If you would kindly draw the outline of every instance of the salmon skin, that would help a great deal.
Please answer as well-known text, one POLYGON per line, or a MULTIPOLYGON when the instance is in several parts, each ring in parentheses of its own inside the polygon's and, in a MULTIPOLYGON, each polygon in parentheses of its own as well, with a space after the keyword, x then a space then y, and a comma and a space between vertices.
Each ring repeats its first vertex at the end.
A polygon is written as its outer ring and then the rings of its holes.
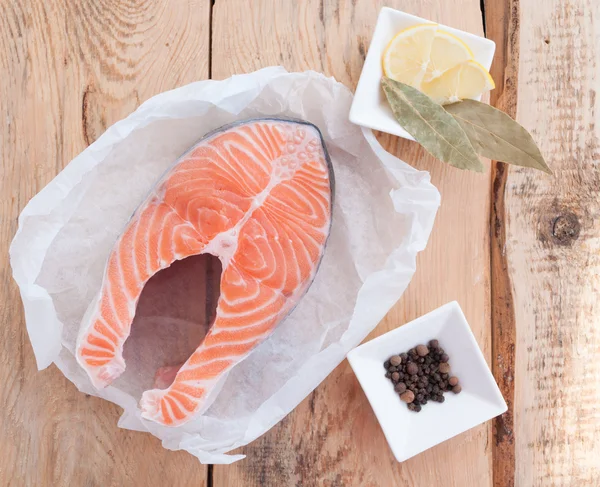
POLYGON ((100 291, 83 318, 76 350, 77 362, 84 368, 96 389, 105 388, 125 371, 122 346, 129 335, 138 300, 145 284, 152 276, 175 261, 194 255, 209 253, 219 258, 222 264, 219 298, 214 322, 198 347, 176 373, 174 381, 166 389, 152 389, 143 393, 140 403, 142 417, 170 427, 184 424, 201 411, 208 395, 222 377, 268 337, 279 323, 288 315, 311 285, 322 258, 331 226, 334 189, 333 169, 321 133, 315 125, 299 120, 267 118, 247 120, 223 127, 205 136, 169 169, 133 215, 109 255, 100 291))

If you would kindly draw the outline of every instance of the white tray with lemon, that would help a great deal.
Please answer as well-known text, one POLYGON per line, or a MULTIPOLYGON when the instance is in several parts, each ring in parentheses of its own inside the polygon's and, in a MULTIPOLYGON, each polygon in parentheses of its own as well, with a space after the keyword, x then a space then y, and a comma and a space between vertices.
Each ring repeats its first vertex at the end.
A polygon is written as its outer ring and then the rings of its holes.
POLYGON ((483 93, 495 87, 489 72, 495 50, 495 43, 488 39, 389 8, 384 7, 380 13, 350 111, 350 121, 359 125, 414 140, 400 125, 396 120, 381 88, 381 77, 385 76, 415 87, 440 104, 452 103, 465 99, 480 100, 483 93))

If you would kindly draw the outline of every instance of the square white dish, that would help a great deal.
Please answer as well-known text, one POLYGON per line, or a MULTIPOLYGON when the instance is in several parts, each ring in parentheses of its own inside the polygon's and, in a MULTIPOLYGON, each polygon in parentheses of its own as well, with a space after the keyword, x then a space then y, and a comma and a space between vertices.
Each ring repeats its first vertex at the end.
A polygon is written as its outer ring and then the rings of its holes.
MULTIPOLYGON (((381 60, 384 50, 392 38, 400 31, 415 25, 434 22, 387 7, 383 7, 380 12, 351 107, 349 118, 351 122, 363 126, 409 139, 414 140, 398 123, 394 117, 381 87, 381 80, 383 73, 381 60)), ((471 49, 476 60, 489 70, 492 62, 495 50, 495 43, 488 39, 460 30, 439 24, 439 28, 456 36, 465 42, 471 49)))
POLYGON ((380 336, 352 350, 347 357, 372 407, 395 457, 400 462, 474 427, 505 412, 507 407, 493 376, 461 309, 457 302, 451 302, 413 321, 380 336), (419 344, 426 344, 432 339, 437 339, 450 358, 451 374, 459 378, 462 391, 459 395, 449 392, 444 393, 445 403, 429 401, 418 414, 410 411, 395 392, 392 382, 385 376, 384 362, 393 355, 405 352, 419 344))

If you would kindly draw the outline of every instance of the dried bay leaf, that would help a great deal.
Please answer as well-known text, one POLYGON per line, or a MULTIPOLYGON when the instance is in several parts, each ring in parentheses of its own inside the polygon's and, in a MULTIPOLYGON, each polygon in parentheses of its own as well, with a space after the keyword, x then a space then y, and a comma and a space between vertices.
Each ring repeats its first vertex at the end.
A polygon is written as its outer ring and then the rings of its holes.
POLYGON ((402 127, 410 134, 429 152, 437 158, 458 168, 483 172, 484 168, 464 131, 454 117, 427 96, 418 90, 403 83, 382 77, 382 86, 395 117, 402 127))
POLYGON ((534 168, 547 173, 552 174, 540 151, 529 132, 505 113, 487 104, 471 100, 465 100, 444 107, 459 123, 468 137, 474 150, 481 156, 494 160, 526 167, 534 168))

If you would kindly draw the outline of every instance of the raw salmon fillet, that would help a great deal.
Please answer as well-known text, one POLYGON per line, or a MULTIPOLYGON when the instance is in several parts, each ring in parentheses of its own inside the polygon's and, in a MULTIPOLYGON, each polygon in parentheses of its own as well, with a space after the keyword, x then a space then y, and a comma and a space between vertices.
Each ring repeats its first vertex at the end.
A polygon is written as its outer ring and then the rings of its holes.
POLYGON ((211 254, 221 259, 222 271, 215 321, 198 347, 176 373, 174 381, 165 389, 154 389, 144 392, 140 403, 143 417, 170 426, 184 424, 200 411, 207 396, 222 376, 242 360, 273 331, 298 302, 312 282, 323 254, 330 228, 334 182, 332 169, 320 131, 308 122, 274 119, 256 119, 224 127, 206 136, 173 165, 137 210, 117 241, 108 259, 100 292, 88 309, 83 320, 76 351, 78 363, 85 369, 96 388, 104 388, 125 371, 122 346, 129 335, 138 300, 145 284, 153 275, 180 259, 203 253, 211 254))

